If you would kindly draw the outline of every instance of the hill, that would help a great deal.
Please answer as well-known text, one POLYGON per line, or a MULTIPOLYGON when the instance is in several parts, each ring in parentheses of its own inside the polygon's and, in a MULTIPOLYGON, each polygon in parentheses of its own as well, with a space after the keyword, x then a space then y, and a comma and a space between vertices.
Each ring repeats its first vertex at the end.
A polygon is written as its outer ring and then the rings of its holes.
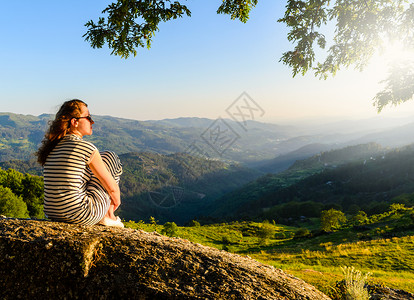
POLYGON ((120 184, 123 202, 120 213, 121 217, 127 220, 147 220, 151 215, 161 222, 172 221, 183 224, 207 212, 208 207, 214 200, 227 193, 258 177, 262 173, 235 163, 230 164, 222 161, 202 158, 182 153, 163 155, 152 153, 129 153, 120 156, 124 170, 120 184))
MULTIPOLYGON (((301 221, 297 226, 288 226, 266 221, 261 222, 243 221, 237 221, 229 223, 209 224, 201 225, 196 222, 187 227, 178 227, 172 235, 216 248, 243 255, 248 255, 265 263, 287 271, 314 285, 333 299, 338 300, 344 299, 341 284, 344 275, 340 267, 353 267, 365 273, 371 272, 367 282, 372 299, 414 299, 414 276, 412 271, 414 267, 414 258, 412 250, 412 243, 414 239, 414 210, 395 203, 383 213, 369 217, 359 218, 349 215, 347 221, 333 231, 327 232, 319 229, 319 219, 315 218, 301 221)), ((165 232, 166 226, 143 223, 126 222, 125 226, 150 231, 165 232)))
POLYGON ((414 145, 387 151, 384 155, 379 152, 376 156, 329 168, 325 168, 322 172, 309 176, 287 187, 271 191, 248 203, 239 209, 239 213, 246 212, 250 214, 271 216, 285 218, 289 216, 293 218, 301 216, 318 216, 318 210, 327 209, 333 207, 349 213, 354 213, 361 209, 369 214, 381 213, 392 203, 394 198, 402 194, 414 192, 414 145))
POLYGON ((298 149, 285 154, 283 154, 275 158, 268 160, 261 161, 255 164, 250 164, 250 167, 254 167, 254 168, 266 173, 278 173, 287 169, 293 165, 296 161, 305 159, 321 152, 332 150, 331 149, 335 146, 331 145, 322 144, 316 143, 318 144, 310 144, 302 147, 298 149))
MULTIPOLYGON (((379 213, 385 210, 395 197, 414 192, 414 184, 410 181, 414 176, 414 170, 410 169, 414 154, 413 146, 392 150, 387 150, 376 144, 370 143, 320 153, 304 160, 297 161, 287 170, 278 174, 269 174, 262 176, 261 172, 247 168, 242 165, 180 153, 165 155, 150 152, 130 153, 120 155, 124 170, 120 185, 123 204, 119 213, 126 220, 147 220, 151 216, 161 222, 173 221, 179 224, 185 224, 193 219, 214 220, 212 221, 262 218, 275 219, 283 223, 288 223, 300 217, 318 217, 321 210, 333 207, 352 214, 362 209, 369 214, 379 213)), ((1 164, 18 169, 30 169, 31 164, 14 161, 1 164)))
MULTIPOLYGON (((285 126, 248 120, 243 128, 238 122, 229 119, 183 118, 170 119, 151 121, 140 121, 109 116, 94 116, 94 135, 84 138, 93 142, 101 150, 112 150, 119 154, 134 152, 153 152, 163 154, 169 154, 180 152, 224 160, 242 162, 250 166, 259 165, 266 167, 270 159, 275 159, 275 163, 281 166, 274 169, 263 169, 267 172, 277 172, 287 167, 294 161, 324 150, 341 148, 347 146, 371 142, 379 143, 385 147, 413 143, 414 139, 411 134, 414 127, 414 123, 396 126, 390 123, 387 128, 379 126, 375 131, 372 126, 362 125, 355 130, 351 130, 356 122, 348 122, 339 126, 323 126, 313 130, 296 126, 285 126), (285 153, 287 161, 283 161, 285 153)), ((52 115, 44 114, 37 116, 8 113, 0 113, 0 162, 17 159, 22 160, 31 160, 44 134, 52 115)))
MULTIPOLYGON (((124 168, 120 183, 122 204, 119 211, 120 216, 127 220, 148 220, 151 215, 161 222, 172 221, 183 224, 206 212, 206 208, 217 198, 263 174, 255 170, 236 163, 229 163, 213 159, 208 159, 183 153, 164 155, 156 153, 146 152, 142 153, 130 153, 119 155, 124 168)), ((32 217, 43 217, 43 211, 40 207, 43 201, 43 178, 29 174, 42 174, 42 170, 36 162, 28 162, 17 160, 0 163, 0 187, 10 188, 15 197, 21 196, 20 202, 24 201, 27 205, 29 210, 28 214, 32 217)), ((1 202, 4 196, 0 195, 0 214, 7 204, 1 202)), ((23 206, 17 216, 22 217, 27 210, 23 206)))
MULTIPOLYGON (((194 118, 154 121, 141 121, 105 116, 93 116, 95 122, 93 135, 84 138, 94 143, 101 150, 110 150, 120 154, 132 152, 153 152, 163 154, 169 154, 179 152, 194 152, 194 145, 196 145, 197 155, 236 161, 244 161, 264 159, 273 157, 275 153, 274 149, 278 143, 291 136, 293 130, 285 127, 251 121, 247 131, 240 127, 238 123, 231 120, 194 118), (223 145, 223 138, 227 141, 223 145)), ((47 128, 47 123, 53 116, 45 114, 39 116, 23 115, 8 113, 0 113, 0 161, 7 161, 15 159, 24 160, 31 160, 47 128)))
MULTIPOLYGON (((266 203, 264 199, 272 199, 277 202, 276 194, 285 190, 291 190, 293 191, 309 178, 325 170, 327 171, 353 161, 364 161, 374 157, 382 157, 387 150, 375 143, 358 145, 346 147, 345 148, 322 152, 306 159, 296 161, 289 169, 277 174, 267 174, 223 196, 213 203, 214 208, 211 214, 212 217, 221 218, 244 218, 251 219, 258 215, 264 208, 268 208, 273 205, 266 203)), ((277 204, 284 203, 291 201, 302 201, 300 197, 292 197, 285 201, 280 200, 277 204)))

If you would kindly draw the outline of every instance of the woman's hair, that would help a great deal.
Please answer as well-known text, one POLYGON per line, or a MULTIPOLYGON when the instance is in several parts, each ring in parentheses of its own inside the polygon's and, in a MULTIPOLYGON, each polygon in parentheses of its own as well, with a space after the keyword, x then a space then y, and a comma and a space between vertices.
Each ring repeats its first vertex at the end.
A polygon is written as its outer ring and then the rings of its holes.
POLYGON ((81 100, 77 99, 75 99, 64 102, 57 113, 54 120, 49 122, 49 128, 46 133, 42 141, 41 145, 36 153, 38 162, 43 166, 45 163, 47 158, 50 153, 62 138, 69 132, 70 128, 70 123, 72 118, 76 118, 81 116, 81 109, 82 105, 87 106, 87 104, 81 100))

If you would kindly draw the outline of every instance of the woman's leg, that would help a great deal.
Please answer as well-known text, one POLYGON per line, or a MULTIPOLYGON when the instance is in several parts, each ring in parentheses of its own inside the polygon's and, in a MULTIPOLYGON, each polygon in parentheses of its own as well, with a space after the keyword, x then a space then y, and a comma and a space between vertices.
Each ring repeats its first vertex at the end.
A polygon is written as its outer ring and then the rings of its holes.
POLYGON ((109 206, 108 210, 105 216, 105 217, 109 218, 113 220, 116 220, 116 216, 114 214, 114 203, 113 205, 112 200, 109 206))
MULTIPOLYGON (((92 197, 96 202, 95 209, 97 216, 96 223, 109 223, 117 220, 117 218, 114 214, 114 206, 110 198, 105 189, 97 178, 91 173, 91 178, 88 185, 88 191, 92 197)), ((100 152, 103 161, 106 167, 113 177, 119 185, 120 176, 122 173, 122 165, 118 156, 113 152, 109 151, 100 152)))
MULTIPOLYGON (((105 151, 100 153, 104 163, 114 178, 118 185, 120 180, 120 176, 122 173, 122 166, 120 162, 119 157, 113 152, 107 151, 105 151)), ((115 215, 114 214, 114 207, 115 207, 112 201, 112 199, 108 209, 108 210, 105 216, 113 220, 117 219, 115 215)))

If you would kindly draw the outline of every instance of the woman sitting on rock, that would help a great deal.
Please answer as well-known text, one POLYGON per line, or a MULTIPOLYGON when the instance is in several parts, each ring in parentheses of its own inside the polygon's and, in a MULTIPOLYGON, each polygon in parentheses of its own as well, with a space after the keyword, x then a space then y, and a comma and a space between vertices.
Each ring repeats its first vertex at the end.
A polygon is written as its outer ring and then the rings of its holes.
POLYGON ((64 102, 50 126, 37 153, 38 161, 44 168, 44 211, 46 216, 52 220, 73 223, 88 225, 100 224, 109 226, 124 227, 119 217, 114 216, 114 212, 120 205, 119 177, 122 173, 122 168, 119 158, 115 153, 106 151, 100 153, 92 143, 83 140, 83 136, 92 134, 92 126, 94 122, 91 117, 86 103, 77 99, 64 102))

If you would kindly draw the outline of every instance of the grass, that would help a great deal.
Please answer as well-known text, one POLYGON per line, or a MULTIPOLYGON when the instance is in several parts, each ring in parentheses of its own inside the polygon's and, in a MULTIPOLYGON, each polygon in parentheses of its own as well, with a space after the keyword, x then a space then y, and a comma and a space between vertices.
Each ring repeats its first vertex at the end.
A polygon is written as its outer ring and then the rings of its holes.
POLYGON ((296 276, 315 286, 322 291, 329 295, 335 288, 335 282, 342 279, 341 266, 352 266, 365 273, 371 272, 369 282, 377 284, 383 284, 389 287, 414 292, 414 275, 413 271, 414 267, 414 235, 398 238, 373 240, 368 242, 357 242, 341 244, 334 246, 327 244, 323 245, 326 250, 304 250, 292 252, 286 251, 280 251, 276 252, 268 251, 263 251, 259 253, 250 254, 250 256, 264 263, 272 265, 296 276))
MULTIPOLYGON (((401 212, 388 213, 376 218, 377 222, 369 224, 371 230, 363 232, 359 232, 350 227, 328 234, 310 237, 294 238, 294 234, 300 228, 268 223, 246 222, 238 222, 178 228, 177 236, 191 241, 242 255, 247 255, 259 261, 279 268, 313 285, 332 298, 337 299, 338 290, 335 283, 345 278, 340 267, 353 267, 364 273, 371 273, 368 282, 374 284, 380 284, 414 293, 414 229, 406 224, 408 215, 412 214, 412 210, 408 209, 401 212), (390 235, 395 237, 386 237, 390 235)), ((130 221, 125 223, 126 227, 161 232, 162 226, 130 221)), ((315 224, 306 224, 310 229, 314 228, 315 224)))

